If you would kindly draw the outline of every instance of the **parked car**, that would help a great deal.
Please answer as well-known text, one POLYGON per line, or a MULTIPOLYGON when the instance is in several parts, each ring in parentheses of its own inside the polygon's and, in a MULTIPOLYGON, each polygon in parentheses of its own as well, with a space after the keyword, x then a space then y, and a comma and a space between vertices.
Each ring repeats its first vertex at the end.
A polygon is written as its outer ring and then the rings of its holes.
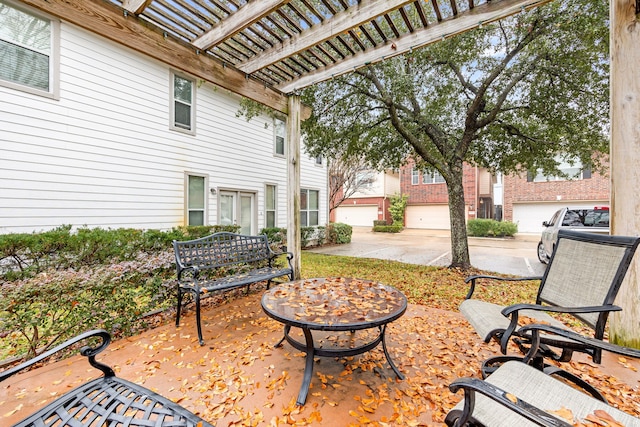
POLYGON ((551 219, 542 223, 543 227, 542 235, 537 250, 539 261, 544 264, 548 263, 557 241, 558 230, 563 229, 569 229, 579 231, 609 234, 610 230, 609 225, 609 206, 600 206, 591 208, 563 208, 555 212, 551 219))

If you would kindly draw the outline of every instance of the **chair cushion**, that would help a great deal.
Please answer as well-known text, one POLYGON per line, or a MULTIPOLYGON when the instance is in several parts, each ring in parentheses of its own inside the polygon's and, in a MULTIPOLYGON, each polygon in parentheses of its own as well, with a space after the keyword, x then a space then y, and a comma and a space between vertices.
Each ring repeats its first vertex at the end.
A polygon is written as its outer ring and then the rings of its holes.
MULTIPOLYGON (((480 336, 487 342, 489 341, 495 332, 500 332, 504 330, 509 326, 510 320, 501 313, 503 306, 475 299, 468 299, 463 301, 459 307, 460 311, 473 327, 480 336)), ((526 316, 535 319, 537 323, 546 323, 560 328, 567 329, 566 325, 544 312, 529 310, 523 310, 519 312, 519 316, 526 316)))
MULTIPOLYGON (((576 420, 582 420, 596 409, 604 410, 616 420, 628 427, 640 427, 640 419, 634 417, 593 398, 552 377, 547 375, 524 363, 510 360, 499 368, 485 380, 490 383, 514 395, 528 403, 544 411, 557 411, 563 408, 570 409, 576 420)), ((477 393, 473 417, 485 425, 495 427, 532 426, 536 425, 498 403, 477 393)), ((462 401, 454 409, 462 410, 462 401)))

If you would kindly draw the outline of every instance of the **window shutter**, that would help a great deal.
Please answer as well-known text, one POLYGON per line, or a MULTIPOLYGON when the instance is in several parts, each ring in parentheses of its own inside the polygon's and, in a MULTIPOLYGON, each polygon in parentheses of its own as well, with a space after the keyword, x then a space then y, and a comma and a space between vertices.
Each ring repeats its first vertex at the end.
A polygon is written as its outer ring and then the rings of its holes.
POLYGON ((527 171, 527 182, 533 182, 534 177, 534 173, 530 171, 527 171))
POLYGON ((582 171, 582 179, 590 179, 591 177, 591 171, 590 167, 585 167, 582 171))

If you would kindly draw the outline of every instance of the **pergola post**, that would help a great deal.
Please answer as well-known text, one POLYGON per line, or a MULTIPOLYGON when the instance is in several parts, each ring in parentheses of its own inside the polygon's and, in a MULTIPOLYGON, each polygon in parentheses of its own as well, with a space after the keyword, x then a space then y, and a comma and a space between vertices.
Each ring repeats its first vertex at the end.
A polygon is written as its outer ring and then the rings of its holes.
POLYGON ((287 196, 287 245, 289 250, 293 252, 294 256, 292 263, 295 279, 301 278, 301 234, 300 211, 300 169, 301 133, 300 129, 301 117, 301 101, 299 96, 295 95, 291 95, 288 99, 288 109, 287 132, 288 137, 287 156, 287 179, 288 183, 287 196))
MULTIPOLYGON (((610 88, 611 139, 610 148, 611 202, 612 215, 611 222, 611 234, 640 236, 640 134, 640 48, 640 13, 638 0, 610 0, 610 49, 611 61, 610 88)), ((623 308, 621 312, 613 313, 610 326, 610 341, 630 347, 640 348, 640 263, 636 257, 630 267, 615 304, 623 308)))

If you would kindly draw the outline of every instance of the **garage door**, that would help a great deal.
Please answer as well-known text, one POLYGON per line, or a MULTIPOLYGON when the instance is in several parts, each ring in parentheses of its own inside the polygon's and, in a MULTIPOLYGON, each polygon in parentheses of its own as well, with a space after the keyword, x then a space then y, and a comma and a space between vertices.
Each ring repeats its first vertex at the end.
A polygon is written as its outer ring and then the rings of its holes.
POLYGON ((542 230, 542 222, 550 219, 557 210, 566 207, 591 207, 601 205, 607 205, 607 202, 599 201, 581 201, 577 202, 569 201, 565 201, 560 203, 519 203, 513 205, 513 220, 518 226, 518 231, 525 233, 540 233, 542 230))
POLYGON ((373 221, 378 219, 378 205, 369 206, 371 205, 359 205, 357 206, 339 206, 336 210, 336 221, 353 226, 373 226, 373 221))
POLYGON ((435 229, 450 229, 449 209, 448 205, 429 205, 427 206, 407 206, 405 214, 405 226, 408 228, 435 229))

